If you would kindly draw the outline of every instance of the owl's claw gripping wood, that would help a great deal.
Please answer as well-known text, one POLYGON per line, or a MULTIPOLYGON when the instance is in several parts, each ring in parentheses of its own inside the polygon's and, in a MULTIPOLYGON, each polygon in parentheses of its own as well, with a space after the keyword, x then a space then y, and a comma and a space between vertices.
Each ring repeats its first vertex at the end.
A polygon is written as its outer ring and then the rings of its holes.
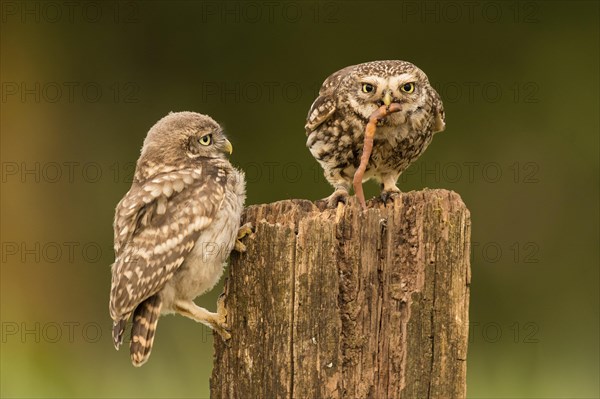
POLYGON ((240 253, 244 253, 247 249, 245 245, 240 241, 244 238, 252 234, 253 232, 253 227, 251 223, 246 223, 239 228, 236 240, 234 247, 234 250, 240 253))
POLYGON ((381 196, 381 200, 385 203, 389 202, 387 201, 392 201, 400 192, 400 190, 396 188, 395 190, 383 190, 380 195, 381 196))
POLYGON ((214 328, 219 334, 225 343, 226 342, 231 339, 231 335, 229 331, 229 326, 227 323, 227 310, 225 306, 225 294, 221 294, 218 299, 217 304, 217 320, 218 324, 217 328, 214 328))
POLYGON ((393 103, 388 106, 383 105, 370 115, 366 128, 362 154, 359 167, 354 174, 353 185, 355 193, 363 209, 366 209, 366 203, 362 186, 363 179, 371 154, 373 147, 373 141, 377 124, 390 114, 401 110, 401 105, 397 103, 393 103))
POLYGON ((224 304, 224 295, 223 298, 220 297, 217 303, 217 313, 213 313, 203 308, 198 306, 192 301, 177 300, 175 304, 175 310, 180 314, 205 325, 216 331, 222 338, 225 341, 231 338, 226 321, 227 313, 224 304))
POLYGON ((341 202, 342 203, 347 204, 349 195, 348 190, 344 188, 337 188, 330 196, 325 198, 329 207, 334 208, 341 202))

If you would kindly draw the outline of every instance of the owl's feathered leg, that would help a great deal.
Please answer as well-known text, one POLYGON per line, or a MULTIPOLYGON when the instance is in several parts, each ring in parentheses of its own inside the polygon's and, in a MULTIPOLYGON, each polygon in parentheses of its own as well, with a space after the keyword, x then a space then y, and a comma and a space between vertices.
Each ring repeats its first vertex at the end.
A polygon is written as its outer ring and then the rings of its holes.
POLYGON ((157 325, 160 314, 162 303, 159 295, 154 295, 144 301, 134 310, 133 321, 131 332, 130 353, 132 364, 136 367, 142 366, 148 359, 151 353, 157 325))
POLYGON ((217 313, 213 313, 195 304, 193 301, 177 300, 174 307, 177 312, 184 316, 201 323, 214 330, 220 335, 223 341, 227 341, 231 338, 226 321, 227 312, 224 303, 224 298, 222 295, 217 302, 217 313))
POLYGON ((395 175, 385 175, 380 177, 381 183, 381 199, 385 204, 388 200, 392 200, 395 196, 401 192, 399 188, 395 185, 399 176, 395 175))
POLYGON ((334 208, 341 202, 345 204, 348 202, 350 182, 349 181, 349 177, 343 177, 344 169, 337 167, 333 167, 327 163, 322 163, 324 170, 324 175, 326 179, 335 189, 331 195, 323 199, 323 200, 327 202, 328 206, 334 208))

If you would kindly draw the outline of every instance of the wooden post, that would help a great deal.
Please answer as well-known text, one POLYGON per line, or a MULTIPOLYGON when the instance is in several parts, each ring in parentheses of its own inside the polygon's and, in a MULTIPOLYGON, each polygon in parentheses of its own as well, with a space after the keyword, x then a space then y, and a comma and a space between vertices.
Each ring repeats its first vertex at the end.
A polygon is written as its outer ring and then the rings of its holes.
POLYGON ((290 200, 264 205, 251 206, 245 212, 242 222, 252 222, 256 233, 246 239, 247 253, 233 255, 225 287, 228 316, 232 338, 226 345, 215 335, 214 369, 211 379, 211 398, 255 398, 376 398, 466 398, 466 366, 470 272, 470 214, 458 194, 444 190, 427 190, 401 194, 388 206, 372 201, 364 212, 354 197, 349 204, 327 209, 304 200, 290 200))

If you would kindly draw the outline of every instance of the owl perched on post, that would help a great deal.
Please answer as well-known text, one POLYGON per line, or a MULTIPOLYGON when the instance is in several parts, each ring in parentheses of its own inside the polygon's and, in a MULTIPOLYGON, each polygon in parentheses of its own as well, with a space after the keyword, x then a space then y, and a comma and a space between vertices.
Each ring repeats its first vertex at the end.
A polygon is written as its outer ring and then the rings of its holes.
POLYGON ((399 103, 401 110, 389 115, 377 125, 371 157, 364 175, 364 181, 374 178, 381 186, 381 197, 385 201, 400 190, 395 185, 401 173, 423 153, 433 138, 433 134, 445 130, 445 119, 442 101, 423 71, 411 63, 404 61, 391 60, 370 62, 347 67, 332 74, 324 82, 308 114, 305 127, 308 138, 307 147, 323 168, 325 177, 335 190, 327 199, 330 206, 334 206, 339 202, 346 202, 354 174, 360 163, 365 131, 370 115, 383 105, 388 106, 393 103, 399 103))
POLYGON ((163 313, 178 313, 211 327, 225 339, 230 337, 225 321, 225 310, 220 300, 216 314, 194 304, 193 299, 213 288, 223 273, 225 261, 236 243, 240 229, 240 220, 245 198, 245 185, 244 174, 233 167, 227 159, 233 148, 220 127, 210 116, 190 112, 171 113, 160 120, 149 130, 138 160, 131 188, 117 206, 114 223, 114 237, 115 261, 112 267, 112 279, 110 297, 110 314, 114 322, 113 331, 114 344, 117 350, 122 342, 127 321, 133 314, 130 349, 133 366, 141 366, 149 357, 159 316, 163 313))

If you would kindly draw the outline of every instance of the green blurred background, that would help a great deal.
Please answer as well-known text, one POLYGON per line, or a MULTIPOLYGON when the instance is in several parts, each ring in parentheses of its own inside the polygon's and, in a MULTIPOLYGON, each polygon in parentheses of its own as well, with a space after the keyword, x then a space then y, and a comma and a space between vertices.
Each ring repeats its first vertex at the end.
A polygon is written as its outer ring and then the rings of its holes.
MULTIPOLYGON (((1 33, 1 173, 1 397, 125 398, 208 397, 208 381, 212 365, 212 333, 183 317, 162 318, 151 359, 141 370, 131 367, 127 352, 112 349, 108 308, 114 206, 128 189, 133 165, 149 126, 170 111, 192 110, 208 114, 223 124, 235 148, 232 162, 248 171, 248 205, 290 198, 320 199, 332 192, 305 146, 304 119, 323 79, 334 71, 351 64, 380 59, 408 59, 424 70, 445 101, 448 129, 436 137, 426 153, 400 179, 402 191, 444 187, 459 192, 472 214, 473 228, 471 330, 468 363, 468 395, 472 398, 597 398, 599 394, 599 192, 599 2, 589 1, 422 2, 417 1, 287 2, 39 2, 3 1, 1 33)), ((196 302, 212 310, 222 285, 196 302)), ((368 184, 367 195, 376 195, 376 185, 368 184)))

